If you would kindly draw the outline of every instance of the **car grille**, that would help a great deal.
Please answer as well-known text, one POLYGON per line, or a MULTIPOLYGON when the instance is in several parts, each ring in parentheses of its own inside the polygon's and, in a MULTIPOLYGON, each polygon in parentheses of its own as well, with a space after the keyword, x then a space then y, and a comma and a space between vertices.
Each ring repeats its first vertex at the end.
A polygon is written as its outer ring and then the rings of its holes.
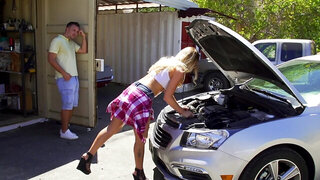
POLYGON ((154 140, 156 144, 164 148, 166 148, 171 141, 172 139, 171 135, 164 130, 157 124, 156 124, 154 132, 154 140))
POLYGON ((179 169, 180 174, 181 174, 184 179, 200 180, 211 180, 210 176, 207 174, 202 174, 188 171, 181 169, 179 169))

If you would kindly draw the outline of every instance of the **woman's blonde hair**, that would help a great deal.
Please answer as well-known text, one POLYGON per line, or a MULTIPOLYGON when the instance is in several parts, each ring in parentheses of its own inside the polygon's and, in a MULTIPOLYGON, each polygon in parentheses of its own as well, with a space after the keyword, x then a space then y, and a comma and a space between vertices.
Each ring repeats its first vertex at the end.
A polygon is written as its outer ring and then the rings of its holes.
POLYGON ((194 83, 196 82, 195 81, 198 77, 198 68, 197 63, 199 59, 199 55, 197 51, 194 47, 187 47, 178 52, 176 56, 160 58, 156 63, 151 66, 148 72, 149 73, 153 71, 157 73, 158 73, 164 69, 173 70, 171 69, 178 68, 176 67, 181 68, 183 72, 187 73, 194 72, 194 83))

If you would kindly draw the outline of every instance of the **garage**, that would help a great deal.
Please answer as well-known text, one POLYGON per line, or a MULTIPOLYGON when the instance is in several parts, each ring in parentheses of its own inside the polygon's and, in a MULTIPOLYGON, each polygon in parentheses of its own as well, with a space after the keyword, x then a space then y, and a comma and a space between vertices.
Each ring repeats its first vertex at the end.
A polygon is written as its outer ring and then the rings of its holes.
MULTIPOLYGON (((32 119, 44 120, 48 118, 58 120, 60 119, 60 109, 61 105, 58 91, 55 82, 53 69, 47 61, 47 51, 52 38, 64 32, 65 24, 70 21, 78 21, 85 32, 87 36, 88 46, 88 54, 77 55, 77 61, 80 83, 80 92, 79 107, 75 109, 71 123, 89 127, 94 127, 97 121, 96 106, 96 63, 95 59, 104 59, 104 64, 111 66, 114 71, 114 82, 124 84, 128 84, 143 76, 147 71, 148 67, 162 56, 168 56, 173 55, 179 51, 189 40, 183 38, 182 32, 184 22, 189 22, 196 18, 200 17, 200 13, 191 13, 183 18, 179 18, 179 11, 186 13, 188 8, 193 7, 197 7, 197 5, 189 1, 150 0, 146 1, 136 0, 112 1, 114 0, 100 0, 96 1, 88 0, 13 0, 2 0, 1 3, 4 10, 1 16, 1 21, 6 21, 10 18, 23 19, 32 25, 35 39, 33 48, 35 52, 34 60, 36 65, 33 83, 35 86, 32 91, 32 100, 34 108, 34 113, 18 115, 19 120, 6 123, 7 124, 14 124, 29 121, 32 119), (148 13, 141 11, 145 7, 152 7, 158 11, 148 13), (170 7, 172 11, 163 11, 164 9, 170 7), (78 13, 71 11, 72 9, 76 9, 78 13), (102 7, 110 9, 102 10, 102 7), (136 8, 127 8, 132 6, 136 8)), ((27 37, 26 42, 32 42, 32 37, 27 37)), ((26 106, 27 101, 21 101, 22 106, 26 106)), ((21 79, 9 79, 20 83, 21 79)), ((22 99, 26 99, 27 93, 25 93, 22 99)), ((75 40, 80 42, 81 38, 75 40)))

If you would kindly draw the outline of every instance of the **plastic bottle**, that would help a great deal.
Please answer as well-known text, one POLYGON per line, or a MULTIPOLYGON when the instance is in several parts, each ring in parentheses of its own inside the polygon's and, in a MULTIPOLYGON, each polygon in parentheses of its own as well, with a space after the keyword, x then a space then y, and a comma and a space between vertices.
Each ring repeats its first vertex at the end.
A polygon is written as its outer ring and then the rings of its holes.
POLYGON ((14 39, 10 37, 9 40, 9 47, 10 51, 13 51, 14 49, 14 39))

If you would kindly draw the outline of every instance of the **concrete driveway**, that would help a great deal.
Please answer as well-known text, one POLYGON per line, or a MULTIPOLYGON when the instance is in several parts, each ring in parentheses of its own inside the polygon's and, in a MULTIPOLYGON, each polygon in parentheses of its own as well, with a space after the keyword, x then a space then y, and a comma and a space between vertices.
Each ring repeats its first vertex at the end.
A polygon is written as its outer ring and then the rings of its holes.
MULTIPOLYGON (((131 127, 125 126, 122 131, 115 135, 98 150, 97 154, 94 158, 91 166, 92 174, 86 175, 76 169, 80 156, 87 151, 98 132, 109 124, 110 115, 104 112, 108 103, 118 95, 127 86, 111 83, 108 86, 98 89, 98 121, 97 126, 89 131, 86 127, 71 125, 70 129, 79 135, 79 139, 72 141, 59 138, 58 133, 60 126, 58 122, 52 120, 13 130, 6 132, 0 133, 0 179, 55 179, 101 179, 124 180, 133 179, 131 175, 135 167, 133 154, 134 134, 131 127)), ((144 166, 146 175, 149 179, 162 180, 151 158, 151 155, 148 149, 149 145, 147 141, 145 151, 144 166)), ((153 105, 155 112, 155 117, 159 114, 160 110, 167 105, 160 96, 155 99, 153 105)), ((177 100, 198 92, 196 91, 185 93, 179 93, 176 96, 177 100)), ((154 123, 152 122, 150 128, 149 134, 152 133, 154 123)))

